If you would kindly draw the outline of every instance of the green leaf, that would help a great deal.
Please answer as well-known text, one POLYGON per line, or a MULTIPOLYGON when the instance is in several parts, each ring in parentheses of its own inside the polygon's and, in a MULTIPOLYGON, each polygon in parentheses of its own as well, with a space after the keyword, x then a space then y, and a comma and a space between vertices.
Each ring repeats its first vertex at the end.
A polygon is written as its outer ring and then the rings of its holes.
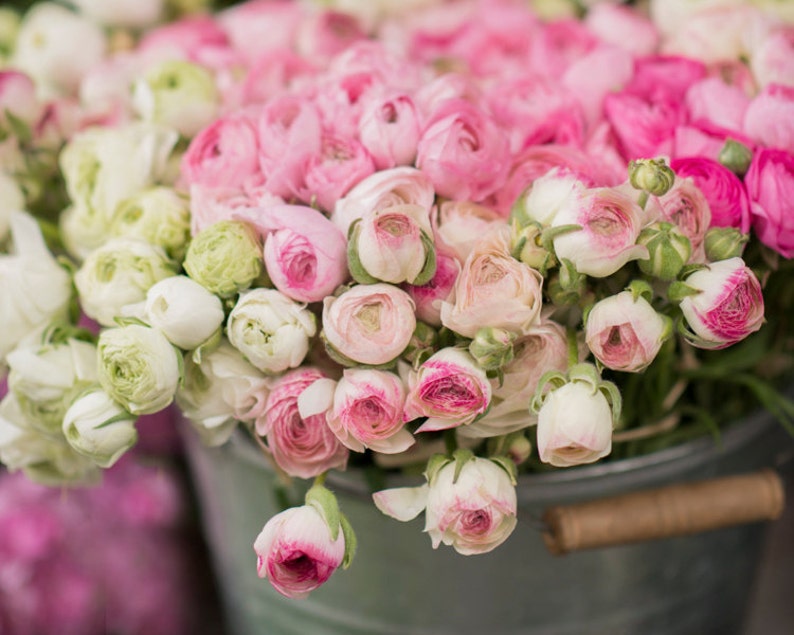
POLYGON ((345 543, 345 550, 342 565, 342 569, 347 569, 352 562, 357 550, 357 538, 352 526, 344 514, 339 517, 345 543))
POLYGON ((336 496, 327 488, 324 485, 314 484, 307 492, 305 496, 305 504, 313 507, 318 511, 325 521, 328 526, 332 540, 336 540, 339 534, 341 519, 341 514, 336 496))

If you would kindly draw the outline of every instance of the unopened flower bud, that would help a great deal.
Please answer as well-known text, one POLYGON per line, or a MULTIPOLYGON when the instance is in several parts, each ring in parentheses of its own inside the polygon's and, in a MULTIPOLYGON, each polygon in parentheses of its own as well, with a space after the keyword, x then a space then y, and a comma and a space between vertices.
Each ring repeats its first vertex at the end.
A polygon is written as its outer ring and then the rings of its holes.
POLYGON ((640 159, 631 161, 629 165, 629 178, 632 186, 636 189, 642 190, 656 196, 663 196, 672 186, 675 179, 675 174, 667 164, 664 158, 659 159, 640 159))
POLYGON ((514 355, 513 344, 516 338, 516 334, 501 328, 493 327, 483 327, 478 330, 469 346, 469 352, 484 370, 495 370, 512 361, 514 355))
POLYGON ((506 454, 517 466, 523 464, 530 456, 532 452, 532 444, 522 432, 517 432, 509 435, 506 445, 506 454))
POLYGON ((418 365, 434 354, 438 346, 439 340, 437 331, 429 325, 421 321, 417 321, 415 329, 408 345, 401 357, 410 363, 418 365))
POLYGON ((753 154, 751 150, 743 144, 732 139, 728 139, 720 151, 718 158, 719 163, 735 173, 738 177, 742 178, 747 171, 751 162, 753 154))
POLYGON ((0 61, 9 56, 13 51, 21 21, 21 17, 17 12, 10 8, 2 7, 0 10, 0 61))
POLYGON ((578 303, 584 296, 587 290, 586 284, 587 278, 584 274, 577 272, 575 267, 568 259, 563 259, 556 275, 549 278, 547 287, 548 293, 554 305, 568 305, 578 303))
POLYGON ((745 247, 749 239, 749 235, 742 233, 739 229, 732 227, 712 227, 707 231, 704 241, 706 256, 710 262, 714 262, 740 256, 742 256, 745 247))
POLYGON ((647 247, 649 254, 649 259, 638 261, 639 269, 646 274, 664 280, 674 280, 688 260, 691 254, 691 243, 678 227, 669 222, 657 222, 642 231, 638 239, 638 243, 647 247))
POLYGON ((521 227, 519 222, 514 220, 511 227, 512 233, 513 256, 528 266, 544 274, 550 268, 557 264, 553 254, 541 244, 541 235, 542 229, 538 224, 532 223, 521 227))

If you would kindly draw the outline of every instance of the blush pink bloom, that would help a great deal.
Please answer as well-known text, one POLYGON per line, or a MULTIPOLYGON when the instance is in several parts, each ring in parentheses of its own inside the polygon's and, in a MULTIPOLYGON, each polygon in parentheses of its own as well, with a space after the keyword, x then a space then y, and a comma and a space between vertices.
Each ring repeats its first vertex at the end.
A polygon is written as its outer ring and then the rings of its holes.
POLYGON ((32 79, 27 74, 14 70, 0 70, 0 124, 4 123, 8 112, 32 127, 41 115, 43 110, 43 106, 36 97, 36 87, 32 79))
POLYGON ((342 445, 328 426, 323 412, 304 417, 300 415, 298 402, 300 395, 315 382, 326 377, 323 373, 313 367, 303 367, 286 373, 275 380, 268 396, 262 416, 256 420, 256 433, 267 438, 267 444, 277 465, 289 475, 302 478, 312 478, 332 468, 345 469, 349 453, 346 447, 342 445))
POLYGON ((643 211, 630 196, 615 188, 595 188, 582 191, 569 199, 554 216, 552 226, 578 225, 582 228, 558 235, 553 242, 555 252, 558 258, 569 260, 579 273, 597 277, 606 277, 617 271, 629 261, 648 257, 647 249, 635 243, 642 228, 643 211))
POLYGON ((284 204, 284 200, 276 196, 266 189, 263 184, 251 183, 239 187, 192 185, 189 190, 191 234, 195 235, 204 229, 217 222, 224 220, 245 220, 250 221, 257 216, 261 208, 277 205, 284 204))
POLYGON ((355 285, 337 297, 329 296, 324 299, 322 316, 323 334, 327 343, 333 350, 356 363, 375 366, 390 363, 402 353, 410 341, 416 326, 415 308, 410 296, 399 288, 385 283, 355 285))
POLYGON ((458 258, 441 250, 436 250, 436 270, 431 280, 423 285, 404 285, 404 289, 415 303, 416 309, 416 318, 432 326, 441 327, 440 311, 442 302, 454 302, 454 289, 456 280, 461 268, 458 258))
POLYGON ((226 35, 231 47, 242 54, 251 63, 263 55, 275 49, 287 49, 292 47, 297 30, 305 15, 304 7, 296 3, 272 2, 268 0, 255 0, 250 2, 240 3, 218 14, 216 20, 226 35))
POLYGON ((228 47, 228 39, 224 31, 215 19, 207 15, 198 15, 161 25, 149 30, 143 34, 136 50, 143 57, 147 59, 184 59, 197 62, 202 56, 202 52, 208 49, 223 49, 228 47))
POLYGON ((509 538, 517 524, 517 499, 515 489, 510 476, 505 469, 486 458, 474 457, 463 465, 458 474, 455 461, 448 463, 430 480, 425 519, 425 530, 431 538, 433 547, 437 548, 441 543, 452 546, 459 554, 472 555, 490 552, 509 538))
POLYGON ((673 145, 670 156, 675 158, 686 157, 703 157, 717 161, 726 142, 729 138, 743 144, 752 150, 756 146, 751 139, 739 131, 725 129, 703 122, 699 124, 686 124, 676 127, 673 145))
POLYGON ((639 58, 635 62, 635 72, 627 90, 633 94, 641 96, 649 100, 664 98, 675 101, 682 101, 690 86, 706 77, 708 71, 706 65, 697 59, 672 55, 653 55, 639 58))
POLYGON ((220 186, 230 187, 241 186, 260 177, 258 154, 259 146, 257 139, 255 124, 250 113, 244 111, 220 118, 197 134, 192 140, 181 160, 182 178, 190 185, 198 184, 215 187, 220 186))
POLYGON ((790 87, 773 84, 768 86, 752 100, 744 115, 743 128, 744 133, 758 143, 763 146, 785 150, 790 153, 794 154, 794 87, 790 87))
POLYGON ((422 417, 428 417, 416 432, 436 431, 468 425, 485 412, 491 400, 491 386, 485 373, 466 350, 455 348, 443 348, 428 359, 415 371, 410 373, 408 381, 408 393, 406 401, 404 419, 409 421, 422 417))
POLYGON ((304 164, 303 181, 297 192, 299 198, 307 204, 315 203, 320 209, 331 213, 337 201, 341 198, 355 185, 376 171, 372 157, 363 145, 355 139, 324 135, 321 140, 321 148, 318 153, 307 158, 304 164))
POLYGON ((741 88, 727 84, 719 77, 709 77, 694 84, 688 89, 685 98, 689 121, 701 125, 705 124, 729 130, 741 131, 746 111, 750 103, 750 99, 741 88))
POLYGON ((663 220, 675 224, 690 241, 691 253, 690 262, 701 262, 704 258, 704 247, 703 243, 706 232, 711 225, 712 216, 707 198, 697 186, 693 178, 676 176, 673 186, 662 196, 655 199, 658 204, 661 216, 658 220, 663 220))
POLYGON ((758 85, 763 88, 771 84, 779 84, 794 88, 794 25, 785 25, 777 28, 760 40, 750 53, 750 67, 758 85))
POLYGON ((285 295, 299 302, 319 302, 349 278, 346 258, 347 242, 339 229, 320 212, 313 208, 296 205, 274 205, 255 211, 250 218, 244 218, 253 224, 264 238, 264 261, 267 272, 274 286, 285 295))
POLYGON ((450 100, 443 103, 429 119, 419 141, 416 164, 430 179, 438 195, 457 200, 467 200, 480 201, 500 188, 507 178, 510 160, 508 140, 504 132, 488 113, 463 100, 450 100))
POLYGON ((353 451, 362 452, 367 448, 383 453, 390 454, 402 452, 415 443, 412 434, 404 427, 403 410, 406 394, 403 382, 396 374, 386 371, 371 369, 345 369, 343 376, 336 385, 333 398, 333 405, 326 415, 329 426, 343 444, 353 451))
POLYGON ((744 180, 750 201, 753 228, 761 242, 775 250, 786 258, 794 257, 794 155, 783 150, 769 149, 759 149, 755 154, 744 180))
POLYGON ((325 63, 327 59, 342 53, 357 42, 366 39, 367 35, 364 29, 364 25, 353 15, 348 12, 328 10, 311 12, 299 22, 295 39, 293 43, 300 55, 308 59, 325 63))
POLYGON ((520 335, 526 334, 539 322, 542 303, 542 277, 538 272, 512 257, 510 253, 510 230, 505 225, 495 229, 476 244, 465 263, 456 281, 454 302, 443 302, 441 306, 441 319, 444 326, 465 337, 473 338, 479 328, 490 326, 504 329, 520 335), (498 305, 499 311, 493 311, 498 305))
POLYGON ((559 19, 544 23, 541 28, 535 30, 534 35, 530 44, 529 57, 530 67, 535 70, 553 78, 562 76, 571 65, 583 57, 599 44, 599 39, 581 21, 574 19, 559 19))
POLYGON ((593 389, 592 384, 575 380, 547 393, 542 406, 538 412, 537 437, 537 447, 541 461, 559 467, 567 467, 594 462, 611 453, 613 421, 612 409, 607 399, 601 391, 593 389))
POLYGON ((691 333, 686 337, 694 347, 710 349, 722 349, 740 341, 760 328, 764 321, 764 303, 760 283, 752 271, 741 258, 736 257, 709 264, 706 268, 695 272, 685 279, 685 283, 700 292, 684 298, 679 305, 691 333))
POLYGON ((500 214, 491 208, 478 204, 465 201, 445 201, 435 208, 432 218, 436 239, 442 243, 446 249, 455 255, 461 263, 465 261, 477 242, 494 227, 504 224, 504 220, 500 214))
POLYGON ((367 98, 362 106, 362 113, 358 123, 360 141, 370 154, 378 171, 401 165, 411 165, 415 159, 420 130, 419 115, 413 101, 412 97, 406 94, 397 94, 384 97, 367 98))
POLYGON ((750 229, 750 215, 749 202, 744 184, 735 174, 716 161, 703 157, 676 158, 670 162, 671 169, 681 178, 689 177, 706 198, 711 214, 710 226, 723 227, 734 227, 746 234, 750 229))
POLYGON ((590 6, 584 18, 584 23, 588 30, 595 35, 603 42, 622 48, 636 56, 645 56, 653 54, 657 48, 660 38, 657 28, 652 20, 642 13, 624 5, 607 2, 599 2, 590 6))
POLYGON ((686 121, 686 111, 681 103, 671 98, 661 98, 650 101, 638 95, 625 92, 608 94, 604 101, 604 112, 619 142, 623 154, 626 159, 645 158, 660 155, 669 155, 672 149, 675 129, 686 121))
POLYGON ((622 372, 641 372, 655 359, 665 339, 671 334, 672 324, 655 311, 648 301, 641 297, 634 298, 631 291, 624 291, 597 302, 589 312, 585 326, 585 340, 592 353, 605 367, 622 372))
POLYGON ((484 416, 460 431, 465 437, 490 437, 503 435, 533 425, 538 419, 528 409, 528 405, 534 396, 540 379, 545 372, 553 370, 564 372, 568 367, 568 345, 565 327, 553 321, 545 320, 526 335, 516 340, 513 346, 514 356, 513 360, 502 367, 503 377, 490 379, 492 390, 492 399, 489 409, 484 416))
POLYGON ((343 562, 345 551, 345 535, 341 530, 334 541, 328 523, 313 506, 304 505, 287 509, 273 517, 267 522, 257 537, 253 546, 257 556, 257 571, 260 578, 267 578, 273 587, 284 596, 294 599, 304 598, 327 581, 343 562))
POLYGON ((413 167, 404 166, 379 171, 363 179, 357 184, 342 198, 336 202, 331 218, 335 225, 347 236, 350 225, 356 220, 371 212, 376 212, 397 205, 408 204, 421 206, 429 212, 435 200, 435 193, 429 179, 425 174, 413 167))

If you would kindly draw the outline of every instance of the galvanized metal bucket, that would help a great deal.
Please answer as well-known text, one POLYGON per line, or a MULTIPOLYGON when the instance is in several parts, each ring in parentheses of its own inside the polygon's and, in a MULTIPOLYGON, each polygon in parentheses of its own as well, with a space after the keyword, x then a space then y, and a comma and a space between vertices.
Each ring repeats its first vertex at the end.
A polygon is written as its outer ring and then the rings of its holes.
POLYGON ((552 556, 544 544, 538 521, 547 507, 682 482, 745 472, 781 462, 791 451, 791 441, 768 415, 761 414, 727 430, 719 444, 705 438, 639 458, 520 478, 519 488, 519 525, 507 542, 489 554, 464 557, 445 547, 433 550, 420 518, 407 524, 391 520, 375 509, 361 474, 346 473, 327 480, 359 536, 359 551, 350 569, 337 571, 328 583, 305 600, 286 600, 256 575, 253 541, 267 519, 279 511, 273 495, 274 476, 253 444, 242 433, 222 448, 207 449, 186 429, 188 452, 231 634, 236 635, 465 635, 474 633, 553 635, 725 635, 741 633, 766 528, 761 522, 687 536, 552 556))

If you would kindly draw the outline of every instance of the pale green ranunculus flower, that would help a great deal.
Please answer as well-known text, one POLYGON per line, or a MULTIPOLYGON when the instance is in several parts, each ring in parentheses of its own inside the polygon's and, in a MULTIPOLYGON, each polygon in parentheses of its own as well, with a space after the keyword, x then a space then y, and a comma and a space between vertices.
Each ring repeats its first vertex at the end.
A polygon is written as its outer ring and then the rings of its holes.
POLYGON ((144 120, 173 128, 189 139, 210 123, 218 114, 220 98, 213 76, 208 70, 196 64, 182 60, 166 60, 151 68, 133 86, 133 104, 136 110, 144 120))
POLYGON ((245 222, 228 220, 215 223, 198 233, 189 245, 184 263, 184 267, 189 276, 210 291, 222 297, 229 297, 250 287, 263 271, 262 246, 253 228, 245 222))
POLYGON ((100 335, 98 343, 99 364, 98 369, 99 382, 104 390, 126 410, 134 415, 151 414, 164 409, 173 401, 181 376, 182 358, 178 351, 159 330, 136 324, 106 329, 100 335))
POLYGON ((143 301, 149 288, 159 281, 176 274, 176 266, 167 257, 163 250, 142 240, 133 238, 115 238, 91 253, 74 275, 74 280, 84 313, 104 326, 113 326, 116 318, 124 315, 123 307, 143 301))
POLYGON ((97 387, 77 397, 65 413, 62 425, 63 434, 70 446, 78 453, 94 461, 99 467, 108 468, 115 464, 119 458, 137 442, 138 434, 134 424, 136 417, 128 412, 102 389, 97 387))

